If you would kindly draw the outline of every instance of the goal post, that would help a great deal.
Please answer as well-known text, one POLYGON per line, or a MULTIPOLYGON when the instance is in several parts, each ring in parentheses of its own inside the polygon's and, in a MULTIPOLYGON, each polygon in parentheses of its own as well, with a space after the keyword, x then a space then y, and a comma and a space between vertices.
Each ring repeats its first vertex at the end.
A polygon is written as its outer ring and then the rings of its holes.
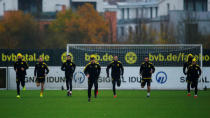
MULTIPOLYGON (((119 60, 123 63, 124 67, 129 69, 129 67, 138 68, 139 68, 140 64, 144 61, 144 57, 149 57, 149 59, 158 69, 159 70, 166 68, 178 68, 180 76, 184 76, 182 71, 183 63, 187 61, 188 54, 192 54, 196 59, 198 64, 199 64, 202 70, 203 66, 203 49, 202 44, 141 44, 137 45, 123 44, 67 44, 67 54, 72 56, 73 60, 76 64, 76 65, 80 67, 84 67, 89 61, 92 54, 96 55, 96 60, 101 64, 102 68, 106 67, 108 63, 110 63, 115 55, 118 56, 119 60)), ((199 89, 203 89, 203 84, 201 78, 200 80, 199 89)), ((172 73, 173 75, 172 71, 167 73, 172 73)))

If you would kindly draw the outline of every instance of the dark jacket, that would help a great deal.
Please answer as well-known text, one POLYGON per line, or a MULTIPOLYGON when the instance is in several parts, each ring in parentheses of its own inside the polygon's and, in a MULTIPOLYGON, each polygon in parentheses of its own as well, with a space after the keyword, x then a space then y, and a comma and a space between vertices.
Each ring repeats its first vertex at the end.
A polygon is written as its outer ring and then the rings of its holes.
POLYGON ((188 68, 187 74, 189 78, 196 79, 198 79, 201 74, 201 69, 199 65, 190 65, 188 68))
POLYGON ((155 71, 155 68, 153 64, 149 62, 143 62, 140 67, 140 74, 141 74, 143 79, 151 79, 152 73, 156 72, 155 71))
POLYGON ((63 63, 61 67, 61 70, 64 71, 65 71, 65 75, 66 77, 69 76, 73 76, 73 74, 75 70, 76 66, 73 62, 69 61, 67 61, 63 63))
POLYGON ((41 62, 37 63, 35 66, 34 75, 35 76, 38 78, 44 78, 46 73, 47 75, 49 72, 49 71, 48 67, 46 63, 43 62, 39 63, 41 62))
POLYGON ((114 77, 121 77, 119 76, 124 74, 124 69, 122 63, 119 61, 113 61, 107 66, 106 71, 108 77, 109 75, 109 70, 111 67, 111 76, 114 77))
POLYGON ((19 59, 19 60, 15 62, 14 67, 15 72, 17 69, 16 75, 17 77, 21 76, 25 76, 27 73, 26 74, 26 69, 30 68, 29 67, 27 63, 21 59, 19 59), (24 68, 24 71, 21 70, 21 68, 24 68))
POLYGON ((186 68, 188 71, 188 67, 192 64, 192 58, 188 58, 188 61, 184 63, 183 70, 183 72, 186 76, 187 73, 186 68))
POLYGON ((101 67, 98 62, 94 63, 91 63, 91 62, 87 64, 84 70, 85 75, 89 74, 89 78, 93 78, 96 79, 94 78, 98 79, 99 76, 101 71, 101 67))

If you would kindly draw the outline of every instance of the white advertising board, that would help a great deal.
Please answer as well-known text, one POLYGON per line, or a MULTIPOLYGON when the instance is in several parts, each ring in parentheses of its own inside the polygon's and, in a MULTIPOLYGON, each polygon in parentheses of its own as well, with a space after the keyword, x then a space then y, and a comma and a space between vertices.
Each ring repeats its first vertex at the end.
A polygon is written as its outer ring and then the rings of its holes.
MULTIPOLYGON (((186 89, 186 85, 185 76, 182 71, 182 67, 156 67, 156 70, 152 77, 152 81, 151 86, 152 89, 168 89, 181 90, 186 89)), ((124 70, 124 75, 122 79, 121 77, 121 86, 116 89, 141 89, 140 86, 140 82, 141 78, 139 75, 139 67, 125 67, 124 70)), ((45 85, 45 89, 50 90, 57 90, 61 89, 62 85, 66 89, 64 73, 65 72, 61 71, 60 67, 49 67, 50 71, 47 77, 46 78, 45 85)), ((73 89, 87 89, 87 79, 84 74, 83 71, 84 67, 77 67, 73 77, 73 89)), ((99 89, 112 89, 112 87, 111 78, 107 78, 106 75, 106 69, 102 67, 102 68, 99 80, 98 79, 99 85, 99 89)), ((199 88, 201 89, 206 86, 210 89, 210 72, 210 68, 204 66, 202 76, 202 80, 200 77, 199 88)), ((41 89, 36 87, 34 76, 34 68, 30 68, 27 70, 26 81, 26 88, 29 89, 41 89)), ((13 68, 9 68, 8 75, 8 89, 16 89, 16 76, 15 72, 13 68)))

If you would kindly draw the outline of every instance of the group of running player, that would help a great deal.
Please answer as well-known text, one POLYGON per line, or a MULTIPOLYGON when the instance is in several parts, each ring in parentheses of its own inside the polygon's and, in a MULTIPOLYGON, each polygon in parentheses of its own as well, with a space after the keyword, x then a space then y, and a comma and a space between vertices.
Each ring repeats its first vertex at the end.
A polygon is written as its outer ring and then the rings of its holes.
MULTIPOLYGON (((196 60, 191 53, 188 56, 188 61, 184 64, 183 71, 185 75, 187 75, 186 79, 187 83, 188 96, 191 96, 190 91, 190 87, 195 88, 195 92, 194 97, 197 98, 197 93, 198 79, 201 75, 201 71, 200 66, 196 64, 196 60)), ((99 63, 96 60, 96 59, 95 55, 91 55, 90 60, 90 62, 85 66, 84 71, 85 74, 88 79, 88 100, 90 103, 91 99, 91 90, 94 84, 95 90, 94 92, 95 98, 97 98, 98 92, 98 79, 101 71, 101 67, 99 63)), ((114 98, 118 97, 117 96, 116 91, 116 84, 119 88, 121 84, 121 79, 119 79, 123 76, 124 72, 123 64, 119 61, 117 56, 114 56, 113 60, 109 65, 108 63, 106 70, 107 76, 109 79, 109 71, 111 67, 111 70, 112 86, 114 98)), ((152 75, 155 71, 155 69, 154 65, 150 62, 148 57, 145 57, 143 62, 140 67, 140 71, 139 73, 142 77, 141 82, 141 86, 143 89, 146 84, 147 86, 147 97, 150 97, 150 87, 152 80, 152 75)), ((20 98, 20 82, 24 91, 25 89, 25 82, 26 70, 27 70, 29 66, 26 62, 22 60, 22 55, 19 53, 17 56, 18 60, 16 61, 14 65, 14 69, 16 72, 17 94, 17 98, 20 98)), ((49 70, 47 64, 43 62, 43 60, 41 56, 38 63, 35 66, 34 72, 34 76, 36 79, 36 83, 37 87, 39 87, 41 83, 41 88, 40 97, 43 97, 45 78, 49 72, 49 70)), ((61 70, 66 72, 65 73, 67 92, 67 96, 71 96, 72 94, 72 85, 73 73, 75 72, 76 66, 72 61, 70 55, 67 55, 66 62, 62 63, 61 70)))
MULTIPOLYGON (((17 91, 17 98, 20 98, 20 83, 22 86, 24 91, 25 89, 26 91, 25 82, 26 71, 29 67, 29 66, 26 62, 22 60, 22 54, 19 53, 17 56, 18 59, 17 60, 14 65, 14 70, 16 71, 16 75, 17 91)), ((42 56, 41 58, 40 56, 39 61, 35 66, 34 72, 34 76, 36 79, 36 83, 37 87, 39 87, 41 83, 41 88, 40 97, 43 97, 43 93, 44 89, 45 78, 49 72, 49 70, 47 64, 43 62, 42 56)))

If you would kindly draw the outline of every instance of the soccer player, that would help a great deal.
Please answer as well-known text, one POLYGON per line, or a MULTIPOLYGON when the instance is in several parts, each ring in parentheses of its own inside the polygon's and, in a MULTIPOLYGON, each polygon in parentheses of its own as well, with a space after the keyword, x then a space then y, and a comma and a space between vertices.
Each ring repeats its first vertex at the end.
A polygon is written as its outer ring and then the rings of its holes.
POLYGON ((187 89, 188 93, 187 96, 191 96, 190 89, 190 85, 191 81, 188 75, 187 74, 188 67, 192 64, 193 55, 191 53, 190 55, 189 53, 187 62, 184 63, 183 69, 183 73, 188 76, 186 77, 187 85, 187 89))
POLYGON ((75 70, 76 66, 71 60, 71 56, 69 55, 67 55, 67 59, 66 62, 63 63, 61 69, 63 71, 65 71, 66 82, 67 90, 67 96, 71 96, 72 94, 72 82, 73 74, 75 70))
POLYGON ((116 86, 115 88, 117 82, 117 86, 120 87, 121 83, 120 76, 121 74, 123 77, 124 69, 122 64, 119 60, 118 62, 118 57, 116 56, 114 56, 114 58, 112 62, 108 65, 106 69, 107 75, 108 78, 109 76, 109 70, 111 67, 111 75, 112 79, 113 89, 114 98, 118 97, 117 96, 116 91, 116 86))
POLYGON ((44 89, 45 78, 49 72, 49 70, 47 64, 43 62, 42 56, 41 58, 40 56, 39 61, 35 66, 34 75, 36 79, 36 83, 37 87, 39 87, 41 82, 41 88, 40 97, 43 97, 43 93, 44 89))
POLYGON ((195 88, 195 90, 194 93, 195 91, 194 98, 197 98, 197 94, 198 90, 197 88, 198 84, 198 80, 201 74, 201 70, 200 66, 196 64, 196 60, 195 57, 192 61, 192 63, 188 68, 187 74, 188 76, 189 81, 190 79, 190 84, 192 88, 195 88))
POLYGON ((155 69, 154 65, 150 62, 149 63, 149 58, 147 57, 145 57, 144 61, 146 61, 142 63, 140 67, 140 74, 142 77, 141 84, 141 88, 145 88, 144 87, 147 83, 147 97, 150 97, 150 87, 152 79, 152 75, 155 71, 155 69))
POLYGON ((86 66, 84 70, 84 72, 86 76, 88 79, 88 102, 90 102, 91 98, 91 90, 94 83, 95 90, 94 92, 95 94, 95 98, 97 98, 98 92, 98 79, 101 71, 101 67, 98 62, 96 62, 95 58, 97 58, 93 55, 92 54, 90 60, 91 60, 86 66))
POLYGON ((14 69, 16 72, 16 76, 17 90, 17 98, 20 98, 20 84, 21 82, 21 86, 23 87, 23 90, 26 90, 25 84, 25 80, 26 70, 27 70, 29 66, 28 65, 25 61, 22 60, 22 55, 23 54, 19 53, 17 55, 18 60, 16 61, 14 65, 14 69))

